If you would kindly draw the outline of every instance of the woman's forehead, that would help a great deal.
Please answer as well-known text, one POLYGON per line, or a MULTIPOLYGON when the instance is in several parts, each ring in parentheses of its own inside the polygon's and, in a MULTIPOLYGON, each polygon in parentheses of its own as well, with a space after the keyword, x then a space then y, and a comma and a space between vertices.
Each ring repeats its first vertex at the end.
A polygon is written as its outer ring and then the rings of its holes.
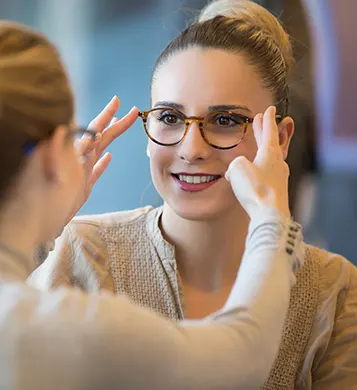
POLYGON ((152 104, 160 100, 176 102, 185 106, 193 106, 199 103, 200 107, 220 104, 229 104, 242 105, 250 107, 270 104, 271 94, 261 85, 259 76, 251 65, 246 62, 245 56, 218 49, 206 49, 192 48, 175 54, 159 66, 155 74, 152 87, 152 104))

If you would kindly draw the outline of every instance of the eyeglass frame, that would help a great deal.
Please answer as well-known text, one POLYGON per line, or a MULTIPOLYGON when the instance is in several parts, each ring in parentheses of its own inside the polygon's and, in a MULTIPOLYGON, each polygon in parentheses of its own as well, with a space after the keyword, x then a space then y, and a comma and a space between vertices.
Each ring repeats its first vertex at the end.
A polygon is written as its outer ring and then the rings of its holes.
MULTIPOLYGON (((227 150, 232 149, 238 146, 243 140, 247 132, 248 124, 253 122, 254 118, 249 117, 238 113, 233 111, 223 111, 211 112, 203 117, 195 116, 187 116, 179 110, 172 107, 156 107, 149 110, 143 111, 139 111, 138 115, 143 121, 144 129, 149 139, 155 143, 161 146, 175 146, 181 143, 187 135, 189 128, 192 123, 198 123, 201 135, 205 142, 212 147, 216 149, 223 150, 227 150), (231 146, 227 147, 223 147, 215 145, 208 141, 204 133, 204 129, 203 127, 205 119, 212 114, 238 115, 245 121, 244 126, 244 130, 243 135, 239 142, 231 146), (173 143, 167 144, 161 142, 154 139, 150 134, 146 126, 148 117, 151 112, 158 111, 165 109, 169 109, 179 114, 183 117, 185 124, 185 130, 182 137, 179 141, 173 143)), ((283 118, 281 115, 276 115, 276 119, 277 123, 281 122, 283 118)))

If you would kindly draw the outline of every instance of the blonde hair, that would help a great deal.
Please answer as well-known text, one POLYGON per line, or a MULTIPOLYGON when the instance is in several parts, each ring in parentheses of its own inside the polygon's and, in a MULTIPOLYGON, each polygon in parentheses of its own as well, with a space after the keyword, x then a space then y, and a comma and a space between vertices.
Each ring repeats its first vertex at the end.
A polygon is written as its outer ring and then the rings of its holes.
POLYGON ((254 66, 261 79, 262 85, 272 92, 278 112, 285 117, 288 107, 289 81, 294 64, 294 59, 289 37, 276 17, 263 7, 249 0, 215 0, 206 6, 201 12, 197 21, 190 26, 168 45, 161 54, 155 64, 153 78, 159 65, 174 53, 191 47, 214 48, 222 49, 235 53, 241 53, 245 55, 249 63, 254 66))
POLYGON ((25 147, 30 141, 35 143, 50 137, 57 126, 69 124, 73 118, 74 107, 73 102, 73 97, 68 79, 63 65, 55 47, 41 34, 23 25, 6 21, 0 21, 0 160, 0 199, 4 195, 10 183, 21 169, 26 158, 25 147))

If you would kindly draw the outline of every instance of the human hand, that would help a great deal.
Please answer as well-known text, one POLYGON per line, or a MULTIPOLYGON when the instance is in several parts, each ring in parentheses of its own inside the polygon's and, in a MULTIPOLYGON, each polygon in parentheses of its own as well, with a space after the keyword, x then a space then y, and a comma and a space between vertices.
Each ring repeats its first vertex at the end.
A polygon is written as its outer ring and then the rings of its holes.
POLYGON ((288 197, 288 186, 289 168, 284 159, 282 151, 279 144, 279 136, 278 127, 276 123, 276 107, 269 107, 263 115, 259 114, 254 118, 253 127, 258 149, 255 159, 251 162, 243 156, 238 157, 232 161, 226 173, 226 178, 231 184, 237 199, 250 217, 257 214, 264 208, 276 209, 281 212, 290 217, 288 197))
POLYGON ((109 145, 133 125, 138 116, 138 109, 134 107, 123 117, 119 119, 114 116, 119 108, 120 102, 118 97, 114 96, 108 104, 96 118, 92 120, 88 126, 89 129, 98 131, 98 134, 94 141, 88 138, 84 137, 77 142, 76 146, 81 156, 84 156, 85 183, 83 189, 80 194, 77 202, 71 214, 67 220, 67 224, 72 219, 87 200, 95 184, 107 168, 112 158, 111 154, 107 152, 103 155, 103 153, 109 145))

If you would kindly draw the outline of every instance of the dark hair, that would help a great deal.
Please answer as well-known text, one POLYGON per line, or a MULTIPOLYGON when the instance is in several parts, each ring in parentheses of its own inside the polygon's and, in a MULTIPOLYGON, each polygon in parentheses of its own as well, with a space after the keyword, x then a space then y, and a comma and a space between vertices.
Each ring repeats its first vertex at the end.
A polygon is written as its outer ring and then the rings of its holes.
POLYGON ((186 29, 180 35, 170 42, 160 55, 155 63, 152 78, 153 82, 158 68, 169 58, 176 53, 195 47, 211 49, 222 49, 234 53, 241 53, 245 55, 249 63, 254 66, 260 77, 263 86, 272 92, 274 98, 278 113, 284 116, 287 114, 289 89, 288 86, 288 79, 291 68, 294 62, 292 54, 292 50, 286 34, 275 17, 262 7, 253 3, 255 8, 256 7, 269 15, 285 34, 289 46, 283 53, 281 42, 279 44, 274 36, 265 28, 256 23, 253 23, 245 18, 237 17, 216 16, 212 18, 196 22, 186 29))
POLYGON ((2 201, 12 183, 16 178, 26 161, 25 145, 33 141, 40 141, 49 137, 57 126, 69 124, 73 117, 73 97, 67 76, 59 56, 54 46, 43 36, 39 33, 20 24, 0 20, 0 176, 0 201, 2 201))

